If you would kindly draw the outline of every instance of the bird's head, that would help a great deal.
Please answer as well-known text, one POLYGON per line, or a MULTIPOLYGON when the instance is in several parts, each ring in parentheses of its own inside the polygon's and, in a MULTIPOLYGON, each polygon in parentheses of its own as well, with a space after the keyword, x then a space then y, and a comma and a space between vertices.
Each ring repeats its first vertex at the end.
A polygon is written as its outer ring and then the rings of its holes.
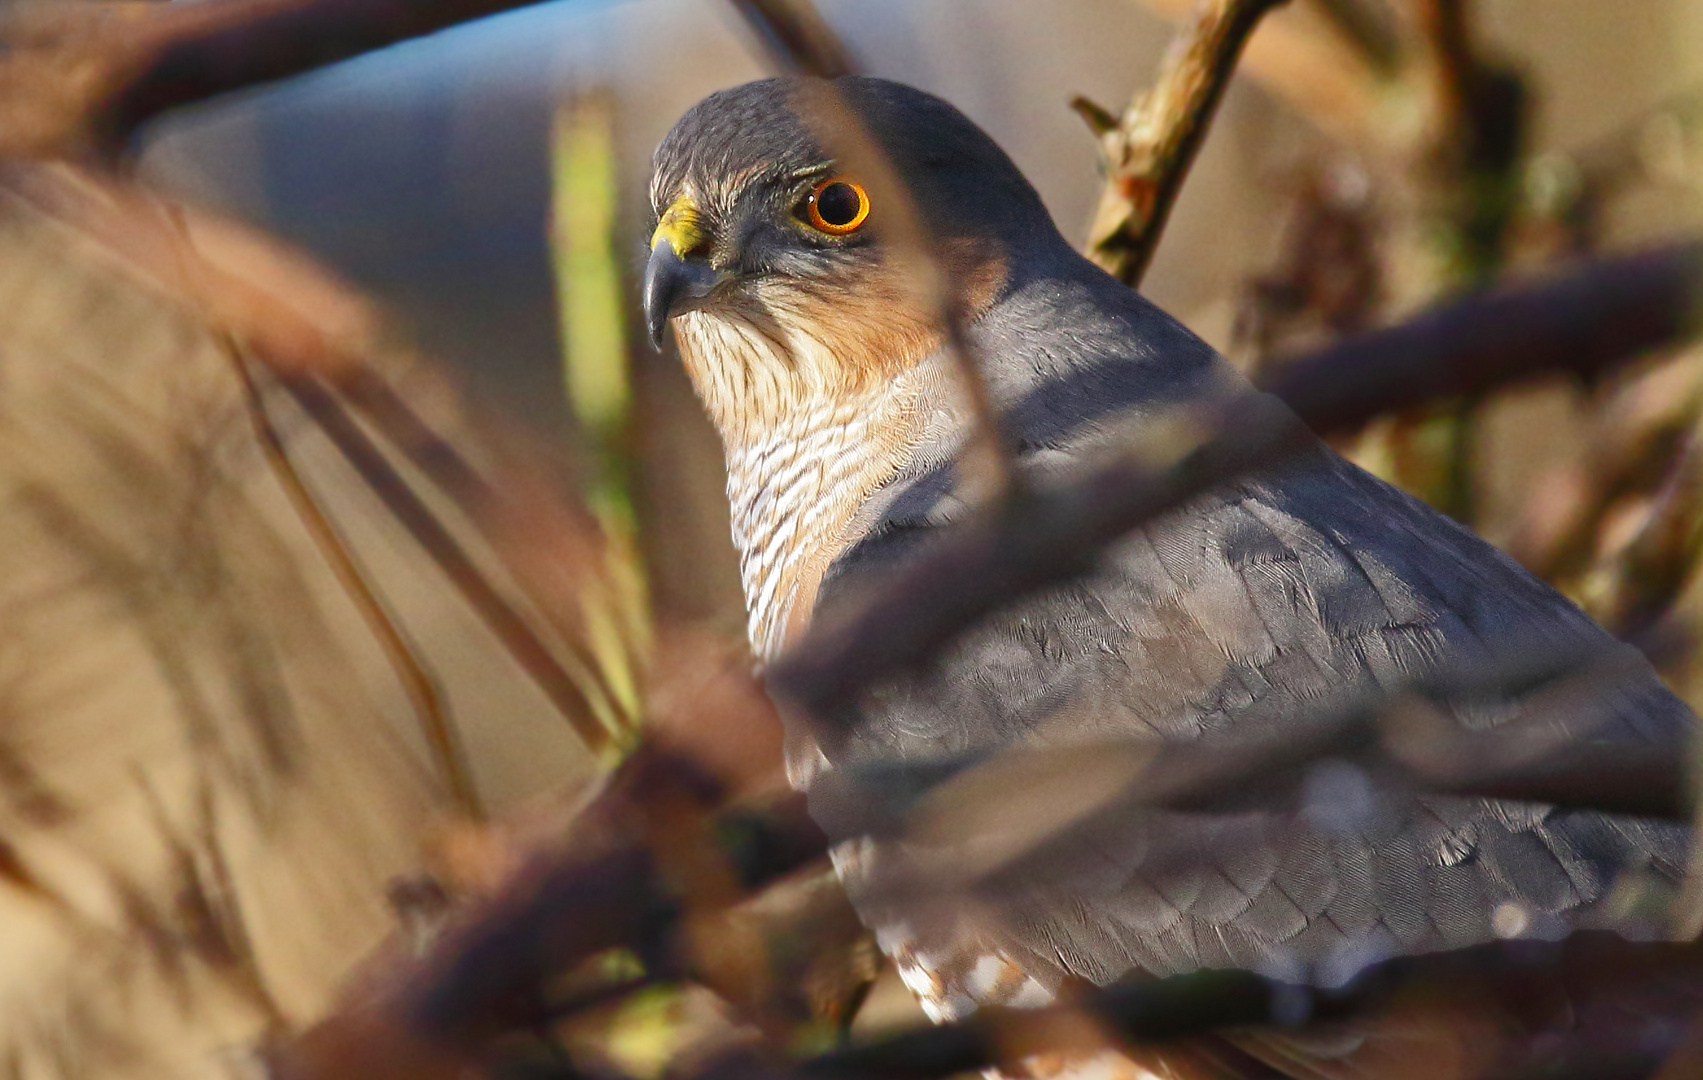
MULTIPOLYGON (((796 79, 767 79, 715 93, 686 113, 658 148, 650 194, 653 224, 643 297, 649 331, 657 343, 672 320, 684 362, 725 437, 735 427, 820 397, 854 391, 897 376, 936 350, 941 336, 933 310, 883 243, 884 225, 894 221, 879 187, 835 159, 801 115, 804 85, 796 79)), ((850 77, 834 81, 837 96, 879 148, 908 190, 924 229, 933 237, 972 317, 998 297, 1021 245, 1057 234, 1038 195, 1002 150, 958 110, 929 94, 885 80, 850 77)))

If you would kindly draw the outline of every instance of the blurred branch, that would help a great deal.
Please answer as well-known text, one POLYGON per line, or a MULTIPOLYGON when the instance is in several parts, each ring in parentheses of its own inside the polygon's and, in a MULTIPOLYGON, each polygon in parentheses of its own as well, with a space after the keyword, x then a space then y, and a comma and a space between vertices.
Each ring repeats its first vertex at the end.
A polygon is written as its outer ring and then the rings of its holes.
POLYGON ((619 709, 619 698, 587 648, 579 600, 601 539, 589 516, 563 497, 564 485, 542 475, 537 453, 512 451, 495 424, 479 427, 477 444, 494 458, 489 469, 501 483, 486 478, 450 440, 436 432, 374 368, 381 324, 339 284, 239 228, 164 204, 156 197, 70 166, 14 168, 3 177, 8 189, 45 211, 93 231, 112 252, 141 275, 194 304, 202 317, 228 335, 304 401, 310 420, 328 426, 327 435, 375 491, 493 629, 549 700, 593 747, 611 747, 609 717, 619 709), (537 600, 537 613, 555 629, 566 660, 558 660, 538 630, 501 592, 346 408, 345 401, 360 410, 366 422, 448 496, 492 547, 506 570, 537 600))
POLYGON ((357 472, 395 518, 426 551, 513 658, 575 728, 587 746, 599 751, 608 743, 610 732, 593 720, 598 714, 578 679, 572 676, 514 606, 506 600, 455 538, 348 413, 334 395, 312 377, 276 373, 282 386, 357 472))
MULTIPOLYGON (((1125 980, 1104 988, 1073 984, 1066 1002, 1038 1009, 984 1008, 968 1018, 793 1062, 778 1056, 739 1051, 690 1074, 697 1080, 931 1080, 978 1071, 1025 1067, 1027 1056, 1065 1046, 1086 1054, 1112 1047, 1185 1063, 1193 1046, 1209 1048, 1205 1061, 1214 1061, 1240 1037, 1264 1028, 1277 1038, 1318 1029, 1368 1036, 1384 1023, 1406 1024, 1404 1041, 1415 1039, 1414 1022, 1427 1024, 1443 1046, 1479 1033, 1462 1021, 1492 1017, 1539 1040, 1547 1037, 1539 1068, 1501 1074, 1516 1080, 1628 1080, 1653 1076, 1664 1062, 1696 1051, 1688 1028, 1654 1016, 1626 1015, 1601 1046, 1591 1044, 1591 1033, 1544 1031, 1531 1002, 1553 1000, 1559 991, 1590 1008, 1599 1025, 1609 995, 1637 993, 1653 985, 1686 985, 1700 969, 1699 945, 1632 943, 1602 931, 1582 931, 1562 943, 1498 941, 1449 952, 1395 959, 1369 966, 1345 988, 1323 989, 1236 970, 1204 971, 1157 980, 1125 980)), ((1437 1075, 1496 1077, 1499 1063, 1489 1047, 1466 1045, 1457 1069, 1437 1075)), ((1247 1055, 1235 1055, 1254 1071, 1212 1069, 1167 1075, 1279 1075, 1247 1055)), ((533 1073, 543 1080, 574 1080, 581 1075, 570 1066, 533 1073)))
POLYGON ((729 0, 754 32, 774 66, 789 73, 831 79, 854 73, 855 66, 847 50, 808 0, 729 0))
POLYGON ((1652 501, 1638 530, 1606 565, 1595 568, 1586 583, 1590 612, 1619 634, 1632 638, 1649 631, 1674 604, 1703 551, 1703 445, 1694 426, 1652 501))
POLYGON ((1403 52, 1402 45, 1389 22, 1370 9, 1365 0, 1312 0, 1312 4, 1376 71, 1386 76, 1396 74, 1401 65, 1403 52))
POLYGON ((1386 273, 1378 246, 1378 221, 1368 175, 1354 164, 1341 159, 1334 164, 1304 172, 1296 206, 1284 228, 1280 255, 1272 269, 1251 278, 1243 287, 1232 332, 1232 342, 1249 350, 1249 376, 1267 375, 1274 354, 1292 340, 1316 340, 1322 330, 1332 340, 1373 327, 1376 310, 1386 294, 1386 273))
POLYGON ((1689 339, 1699 331, 1703 309, 1703 242, 1694 241, 1580 263, 1540 280, 1468 296, 1389 329, 1349 338, 1303 359, 1282 364, 1279 376, 1264 388, 1281 397, 1321 435, 1352 430, 1377 414, 1435 399, 1465 395, 1548 374, 1569 374, 1587 380, 1625 362, 1689 339))
MULTIPOLYGON (((1390 960, 1369 967, 1344 988, 1322 989, 1235 970, 1205 971, 1158 980, 1131 979, 1103 988, 1073 986, 1067 1002, 1038 1009, 984 1008, 969 1018, 818 1056, 792 1066, 742 1056, 699 1074, 702 1080, 806 1078, 817 1080, 926 1080, 1010 1065, 1039 1047, 1056 1047, 1062 1031, 1082 1030, 1073 1020, 1084 1017, 1099 1021, 1109 1035, 1149 1046, 1254 1025, 1290 1031, 1312 1024, 1375 1017, 1429 1015, 1433 1024, 1466 1010, 1495 1010, 1508 1019, 1528 1012, 1533 992, 1549 996, 1562 986, 1592 1004, 1615 993, 1637 992, 1666 981, 1695 979, 1703 960, 1696 943, 1630 943, 1608 932, 1582 931, 1561 943, 1499 941, 1449 952, 1390 960)), ((1665 1025, 1653 1017, 1642 1023, 1627 1019, 1612 1051, 1627 1071, 1599 1071, 1601 1061, 1581 1062, 1550 1047, 1545 1077, 1560 1080, 1603 1080, 1607 1077, 1649 1075, 1687 1034, 1683 1026, 1665 1025), (1580 1067, 1557 1068, 1564 1061, 1580 1067)))
MULTIPOLYGON (((1679 390, 1675 398, 1682 407, 1652 419, 1628 408, 1599 407, 1585 436, 1593 447, 1593 455, 1574 466, 1567 466, 1543 485, 1546 499, 1533 504, 1505 548, 1537 576, 1549 582, 1576 583, 1597 558, 1605 526, 1617 506, 1660 487, 1690 440, 1703 406, 1698 390, 1679 390)), ((1664 402, 1673 393, 1662 388, 1664 402)))
MULTIPOLYGON (((1307 807, 1307 778, 1325 761, 1363 773, 1379 792, 1474 797, 1685 822, 1695 815, 1689 763, 1670 748, 1615 741, 1616 691, 1648 670, 1635 649, 1621 645, 1580 656, 1524 655, 1484 671, 1454 670, 1389 693, 1368 693, 1331 711, 1316 711, 1305 727, 1226 749, 1116 738, 1066 747, 1015 746, 995 753, 849 766, 820 775, 812 785, 812 812, 831 834, 889 837, 933 851, 966 851, 997 828, 999 843, 961 860, 938 854, 924 881, 908 874, 891 877, 881 886, 881 897, 896 900, 918 893, 971 893, 1016 863, 1095 821, 1128 821, 1157 810, 1224 816, 1258 810, 1270 815, 1262 829, 1284 829, 1307 807), (1487 696, 1517 703, 1493 730, 1464 731, 1450 704, 1487 696)), ((1172 859, 1191 866, 1202 859, 1200 836, 1174 824, 1145 856, 1148 870, 1172 859)))
POLYGON ((626 301, 621 282, 619 199, 620 179, 616 160, 614 103, 602 92, 577 95, 557 107, 551 131, 551 205, 549 233, 566 397, 579 423, 580 445, 589 460, 581 470, 586 500, 601 529, 601 571, 579 598, 586 641, 620 707, 606 722, 624 739, 640 713, 639 690, 652 636, 646 576, 636 539, 632 359, 626 338, 626 301))
POLYGON ((1486 57, 1478 41, 1467 0, 1426 0, 1418 6, 1432 59, 1439 121, 1435 151, 1449 203, 1445 217, 1452 245, 1454 285, 1471 287, 1493 279, 1505 261, 1505 241, 1521 196, 1521 162, 1527 134, 1528 95, 1523 78, 1514 69, 1486 57))
POLYGON ((754 29, 778 67, 807 76, 797 84, 795 102, 800 116, 847 171, 856 174, 881 208, 880 236, 897 263, 909 273, 914 291, 945 336, 944 348, 954 365, 976 421, 972 437, 970 463, 985 480, 987 495, 998 496, 1010 491, 1016 480, 1010 453, 1001 438, 997 412, 964 324, 967 311, 956 282, 943 264, 936 241, 901 176, 846 102, 833 80, 850 72, 847 53, 808 0, 729 0, 754 29))
MULTIPOLYGON (((737 890, 724 903, 819 856, 827 844, 796 794, 767 804, 762 813, 726 805, 779 745, 745 755, 750 760, 726 773, 706 771, 698 755, 648 743, 628 757, 554 850, 540 853, 492 898, 466 913, 422 957, 386 956, 338 1012, 274 1055, 271 1075, 292 1080, 418 1076, 459 1076, 487 1041, 513 1029, 529 1030, 546 1011, 546 991, 558 974, 607 949, 627 945, 665 968, 678 960, 680 917, 706 903, 703 875, 722 875, 737 890)), ((749 733, 722 725, 714 729, 749 749, 749 733)), ((749 727, 750 716, 724 718, 749 727)))
POLYGON ((1204 138, 1246 41, 1265 14, 1285 0, 1202 0, 1192 23, 1172 46, 1154 88, 1137 96, 1114 123, 1108 111, 1080 96, 1072 103, 1098 136, 1108 178, 1089 234, 1088 254, 1095 262, 1129 286, 1137 286, 1151 260, 1172 207, 1204 138))
POLYGON ((167 4, 19 5, 0 32, 12 47, 0 60, 0 155, 47 156, 121 147, 141 125, 169 109, 275 81, 481 17, 529 6, 536 0, 228 0, 167 4))
MULTIPOLYGON (((371 367, 351 366, 326 373, 339 398, 348 402, 466 515, 534 605, 532 611, 557 630, 556 641, 566 653, 567 663, 553 660, 551 649, 517 610, 515 621, 491 609, 499 625, 515 635, 511 652, 531 676, 550 681, 540 687, 594 750, 618 753, 626 749, 639 718, 637 649, 626 648, 631 638, 600 644, 595 620, 609 620, 611 603, 628 599, 621 584, 608 580, 622 568, 606 546, 612 542, 580 504, 564 496, 569 484, 538 464, 540 455, 531 446, 509 447, 491 422, 476 426, 482 449, 493 456, 489 471, 501 481, 497 484, 475 468, 455 442, 434 430, 402 395, 371 367), (585 711, 568 711, 577 700, 585 711)), ((489 582, 471 586, 482 594, 497 595, 489 582)), ((439 552, 416 535, 432 555, 439 552)), ((459 571, 440 565, 453 579, 459 571)), ((283 371, 286 380, 301 376, 283 371)))
MULTIPOLYGON (((1399 107, 1392 108, 1409 65, 1386 71, 1367 51, 1365 44, 1327 10, 1338 5, 1335 0, 1320 0, 1312 5, 1296 5, 1264 21, 1261 32, 1247 42, 1237 69, 1291 107, 1323 133, 1360 152, 1404 147, 1412 126, 1399 107)), ((1170 20, 1179 22, 1190 18, 1197 0, 1140 0, 1143 6, 1170 20)))
MULTIPOLYGON (((505 1033, 529 1030, 552 1014, 549 989, 567 971, 605 950, 624 945, 645 958, 650 977, 715 977, 695 970, 693 938, 714 938, 731 906, 756 887, 816 858, 827 843, 797 794, 761 804, 731 802, 745 791, 770 791, 760 775, 780 736, 772 721, 753 727, 745 713, 712 711, 682 732, 688 742, 650 742, 628 758, 564 836, 540 853, 489 900, 464 913, 422 957, 386 956, 332 1016, 273 1055, 271 1075, 287 1080, 457 1077, 505 1033)), ((1084 1014, 1125 1039, 1161 1044, 1230 1027, 1296 1025, 1379 1013, 1395 1001, 1507 1006, 1537 988, 1567 984, 1605 998, 1699 971, 1697 944, 1632 944, 1610 934, 1583 932, 1562 943, 1503 942, 1373 965, 1342 990, 1275 981, 1247 971, 1207 971, 1165 980, 1132 979, 1105 989, 1073 984, 1059 1005, 1033 1010, 983 1009, 970 1019, 792 1063, 744 1051, 688 1075, 703 1077, 933 1078, 1004 1062, 1039 1048, 1059 1049, 1063 1020, 1084 1014)), ((1631 1040, 1659 1058, 1668 1047, 1642 1041, 1648 1031, 1631 1040)))
POLYGON ((485 815, 467 755, 438 683, 426 667, 417 650, 378 595, 354 553, 297 470, 284 441, 268 413, 247 358, 229 335, 221 335, 221 343, 242 386, 245 406, 263 452, 302 523, 384 651, 420 721, 421 730, 434 755, 457 808, 471 820, 482 821, 485 815))
MULTIPOLYGON (((945 534, 870 592, 824 612, 807 638, 773 667, 771 684, 819 717, 831 716, 864 688, 894 672, 922 663, 960 631, 1013 599, 1091 569, 1101 546, 1205 488, 1247 470, 1279 467, 1283 458, 1317 444, 1289 411, 1262 397, 1244 396, 1203 415, 1196 431, 1156 454, 1127 453, 1067 487, 1029 496, 1014 506, 985 512, 945 534)), ((1467 394, 1545 374, 1592 375, 1697 333, 1703 282, 1703 243, 1694 242, 1585 264, 1550 280, 1468 298, 1397 327, 1353 338, 1282 368, 1269 389, 1320 433, 1349 430, 1384 412, 1430 400, 1467 394)), ((824 747, 837 745, 832 732, 820 731, 824 747)))

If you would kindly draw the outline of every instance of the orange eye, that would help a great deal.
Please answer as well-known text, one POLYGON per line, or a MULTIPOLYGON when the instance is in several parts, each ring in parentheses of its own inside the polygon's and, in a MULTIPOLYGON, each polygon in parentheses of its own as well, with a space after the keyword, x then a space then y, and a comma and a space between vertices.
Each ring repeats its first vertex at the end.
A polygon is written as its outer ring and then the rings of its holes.
POLYGON ((837 236, 846 235, 858 229, 866 220, 870 211, 870 200, 860 184, 838 177, 833 177, 818 184, 805 201, 804 214, 806 221, 821 232, 837 236))

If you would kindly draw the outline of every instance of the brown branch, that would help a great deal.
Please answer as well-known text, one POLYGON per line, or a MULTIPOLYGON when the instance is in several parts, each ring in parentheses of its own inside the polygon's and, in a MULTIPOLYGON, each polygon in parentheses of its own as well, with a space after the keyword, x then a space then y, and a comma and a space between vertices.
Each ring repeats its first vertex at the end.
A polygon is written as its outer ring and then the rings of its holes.
MULTIPOLYGON (((1604 931, 1582 931, 1561 942, 1495 941, 1447 952, 1397 958, 1369 965, 1341 988, 1321 988, 1237 970, 1207 970, 1163 979, 1131 978, 1108 986, 1072 985, 1066 1002, 1035 1009, 983 1008, 965 1020, 921 1028, 792 1063, 777 1055, 737 1051, 691 1074, 698 1080, 929 1080, 984 1070, 1023 1069, 1038 1051, 1090 1054, 1109 1048, 1138 1060, 1158 1061, 1169 1076, 1178 1065, 1183 1075, 1278 1075, 1259 1060, 1233 1049, 1253 1033, 1291 1034, 1354 1031, 1374 1040, 1378 1031, 1398 1030, 1413 1051, 1429 1046, 1451 1052, 1452 1075, 1521 1080, 1628 1080, 1655 1076, 1665 1061, 1695 1061, 1698 1037, 1677 1019, 1693 1006, 1686 989, 1703 969, 1703 955, 1695 942, 1630 942, 1604 931), (1573 1011, 1552 1018, 1538 1002, 1568 1001, 1573 1011), (1247 1070, 1226 1067, 1226 1060, 1245 1064, 1247 1070), (1188 1062, 1212 1063, 1196 1072, 1188 1062)), ((567 1066, 535 1074, 542 1080, 573 1080, 580 1074, 567 1066)))
POLYGON ((805 0, 729 0, 756 35, 774 66, 790 73, 830 79, 854 73, 855 66, 847 50, 813 6, 805 0))
POLYGON ((538 604, 541 615, 559 627, 573 662, 590 672, 598 663, 583 642, 585 633, 575 582, 566 595, 547 580, 563 566, 596 565, 604 538, 597 522, 581 504, 562 495, 571 485, 538 461, 542 455, 531 445, 512 446, 502 436, 500 421, 471 410, 472 429, 487 457, 488 476, 473 464, 457 444, 430 425, 413 404, 372 367, 356 365, 327 372, 329 382, 402 456, 452 501, 490 546, 504 567, 538 604))
POLYGON ((1703 450, 1694 421, 1676 460, 1652 499, 1646 517, 1636 533, 1606 565, 1596 569, 1587 581, 1593 613, 1617 632, 1633 638, 1650 630, 1665 616, 1692 573, 1703 550, 1703 450))
MULTIPOLYGON (((1461 667, 1397 690, 1361 694, 1338 706, 1315 710, 1305 730, 1218 748, 1114 738, 1071 747, 1013 746, 997 753, 845 766, 825 773, 812 784, 812 807, 831 834, 890 837, 938 852, 924 875, 889 875, 880 887, 880 902, 973 892, 1017 862, 1101 821, 1125 821, 1159 810, 1219 816, 1260 810, 1271 822, 1260 830, 1281 832, 1303 801, 1306 778, 1327 759, 1377 777, 1377 788, 1400 798, 1419 793, 1470 796, 1689 823, 1696 812, 1688 761, 1670 746, 1636 745, 1595 737, 1615 725, 1618 690, 1648 672, 1637 651, 1623 645, 1566 657, 1545 653, 1516 657, 1494 668, 1461 667), (1446 703, 1488 694, 1516 703, 1495 731, 1464 731, 1446 703), (869 800, 869 791, 928 793, 918 802, 869 800), (997 831, 997 847, 985 843, 997 831)), ((1147 866, 1198 864, 1202 856, 1199 836, 1175 827, 1147 853, 1147 866)))
POLYGON ((1174 43, 1154 87, 1134 99, 1114 126, 1107 128, 1108 111, 1079 97, 1075 103, 1099 138, 1108 178, 1090 230, 1086 254, 1103 268, 1133 288, 1139 284, 1153 256, 1172 207, 1205 136, 1246 41, 1265 14, 1285 0, 1202 0, 1193 21, 1174 43))
MULTIPOLYGON (((1403 159, 1414 132, 1400 105, 1413 65, 1404 62, 1393 72, 1384 69, 1337 19, 1296 7, 1282 17, 1267 20, 1247 44, 1237 65, 1237 73, 1256 83, 1282 101, 1328 137, 1375 160, 1403 159)), ((1139 0, 1144 7, 1175 23, 1190 18, 1197 0, 1139 0)))
POLYGON ((439 764, 445 782, 458 809, 474 821, 483 821, 485 814, 473 776, 472 767, 439 686, 415 646, 382 601, 352 549, 297 470, 284 441, 270 417, 248 362, 234 340, 227 334, 219 334, 220 343, 241 383, 246 410, 265 458, 311 538, 380 645, 419 720, 421 731, 439 764))
POLYGON ((169 109, 272 82, 482 17, 529 6, 539 0, 217 0, 192 4, 114 5, 61 5, 59 10, 25 8, 26 20, 10 36, 21 43, 0 62, 0 132, 0 154, 48 155, 122 146, 139 126, 169 109))
MULTIPOLYGON (((1072 1015, 1088 1015, 1140 1047, 1252 1024, 1294 1030, 1296 1025, 1382 1015, 1393 1008, 1410 1018, 1424 1014, 1435 1024, 1488 1007, 1510 1020, 1528 1013, 1534 990, 1547 995, 1567 986, 1579 1010, 1600 1013, 1620 996, 1648 994, 1652 986, 1681 986, 1703 970, 1703 954, 1696 943, 1632 943, 1604 931, 1583 931, 1556 945, 1534 949, 1531 942, 1499 941, 1443 953, 1398 958, 1370 966, 1345 988, 1319 989, 1236 970, 1204 971, 1160 980, 1130 979, 1103 989, 1076 986, 1068 1003, 1030 1010, 985 1009, 964 1020, 837 1051, 801 1063, 790 1075, 815 1080, 924 1080, 1014 1063, 1014 1049, 1048 1045, 1072 1015)), ((1542 1051, 1551 1070, 1540 1074, 1577 1080, 1646 1075, 1679 1045, 1687 1030, 1652 1011, 1641 1023, 1621 1019, 1620 1029, 1549 1035, 1556 1041, 1542 1051), (1582 1068, 1581 1058, 1604 1052, 1637 1057, 1643 1069, 1621 1073, 1582 1068), (1591 1036, 1606 1036, 1610 1046, 1590 1046, 1591 1036)), ((709 1072, 704 1080, 778 1074, 751 1070, 744 1063, 709 1072)), ((1690 1008, 1689 994, 1670 991, 1670 1007, 1690 1008)), ((1491 1055, 1496 1048, 1482 1045, 1474 1053, 1491 1055)), ((1537 1059, 1536 1041, 1523 1051, 1537 1059)))
POLYGON ((519 665, 576 730, 590 748, 601 749, 610 734, 594 721, 595 713, 581 685, 510 602, 503 597, 462 546, 331 393, 311 377, 278 373, 279 381, 304 412, 321 429, 401 525, 420 544, 519 665))
MULTIPOLYGON (((1230 401, 1201 416, 1195 431, 1173 444, 1169 466, 1138 453, 1125 454, 1070 486, 1029 497, 1018 506, 988 511, 952 529, 870 591, 824 612, 807 638, 772 668, 772 685, 822 718, 886 675, 921 664, 961 631, 1011 600, 1089 570, 1101 548, 1143 521, 1244 470, 1277 468, 1286 455, 1317 445, 1288 412, 1267 398, 1251 396, 1230 401)), ((1380 414, 1427 401, 1473 393, 1546 374, 1592 375, 1698 332, 1703 281, 1703 243, 1695 242, 1586 264, 1547 281, 1468 298, 1397 327, 1349 339, 1307 358, 1284 365, 1268 389, 1321 434, 1352 429, 1380 414)), ((825 746, 835 745, 834 732, 821 731, 825 746)))
MULTIPOLYGON (((452 442, 433 430, 369 363, 378 353, 379 321, 341 285, 233 226, 174 208, 162 213, 158 198, 80 170, 16 166, 0 175, 7 191, 90 232, 135 273, 192 302, 200 314, 290 387, 327 406, 311 420, 336 426, 327 433, 340 451, 362 454, 351 466, 380 486, 374 490, 492 627, 552 704, 596 747, 607 742, 608 730, 594 722, 585 690, 598 691, 597 666, 583 640, 576 597, 588 549, 598 542, 595 527, 526 454, 496 454, 487 479, 452 442), (527 591, 541 617, 562 631, 556 637, 571 671, 453 538, 325 383, 346 394, 385 443, 397 449, 450 498, 492 547, 504 569, 527 591), (576 671, 587 676, 576 690, 576 671)), ((483 450, 493 448, 495 424, 481 432, 483 450)), ((431 365, 417 356, 414 361, 429 373, 431 365)))
POLYGON ((1313 0, 1313 5, 1372 68, 1380 74, 1388 76, 1396 74, 1402 65, 1403 47, 1392 26, 1368 8, 1364 0, 1313 0))
MULTIPOLYGON (((679 935, 721 911, 740 893, 810 861, 826 844, 797 795, 769 805, 761 817, 728 808, 729 795, 753 781, 752 764, 777 748, 746 746, 712 773, 703 769, 691 747, 644 746, 627 760, 557 848, 542 853, 487 902, 460 917, 422 958, 389 955, 329 1019, 273 1055, 271 1075, 287 1080, 457 1077, 484 1060, 492 1042, 552 1015, 547 990, 561 974, 609 947, 630 946, 660 965, 652 973, 667 976, 691 946, 679 935), (706 867, 738 887, 704 901, 701 882, 706 867)), ((1010 1060, 1017 1048, 1058 1047, 1059 1019, 1079 1013, 1099 1020, 1123 1037, 1149 1043, 1202 1035, 1224 1027, 1329 1020, 1374 1013, 1394 998, 1501 1004, 1560 979, 1611 1001, 1631 988, 1662 984, 1698 970, 1697 945, 1629 944, 1610 935, 1585 932, 1559 946, 1501 942, 1433 956, 1403 958, 1373 967, 1341 991, 1281 983, 1244 971, 1203 972, 1162 981, 1131 980, 1109 988, 1074 987, 1067 1003, 1041 1010, 984 1010, 971 1019, 793 1063, 744 1056, 712 1066, 702 1077, 936 1077, 1010 1060)), ((727 714, 691 735, 712 745, 731 736, 748 739, 749 717, 727 714)), ((759 741, 779 738, 772 725, 760 726, 759 741)))
MULTIPOLYGON (((625 945, 665 965, 690 962, 678 933, 683 914, 709 915, 755 888, 821 856, 827 843, 796 794, 768 804, 760 814, 726 804, 751 777, 737 774, 755 765, 743 762, 732 772, 707 773, 691 755, 651 743, 632 753, 555 849, 541 852, 493 897, 462 915, 422 957, 383 956, 330 1017, 274 1055, 271 1075, 290 1080, 463 1075, 489 1041, 511 1030, 527 1030, 550 1012, 547 991, 563 972, 606 949, 625 945), (700 880, 707 868, 733 884, 737 891, 706 904, 700 880)), ((724 723, 714 729, 738 742, 750 735, 724 723)), ((749 755, 765 766, 776 744, 749 755)), ((721 718, 749 728, 750 716, 721 718)), ((763 739, 779 739, 765 727, 763 739)))

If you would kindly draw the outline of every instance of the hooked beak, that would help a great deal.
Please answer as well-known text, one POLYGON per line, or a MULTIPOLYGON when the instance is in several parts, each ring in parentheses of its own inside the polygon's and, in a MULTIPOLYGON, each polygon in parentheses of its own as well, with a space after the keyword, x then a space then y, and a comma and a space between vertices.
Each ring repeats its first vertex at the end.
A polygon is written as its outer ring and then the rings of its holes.
POLYGON ((692 254, 703 246, 705 237, 698 223, 698 209, 689 196, 682 196, 664 213, 651 241, 651 251, 643 278, 642 299, 648 332, 653 345, 660 349, 665 328, 670 318, 695 306, 704 299, 725 276, 702 258, 693 258, 692 254))

